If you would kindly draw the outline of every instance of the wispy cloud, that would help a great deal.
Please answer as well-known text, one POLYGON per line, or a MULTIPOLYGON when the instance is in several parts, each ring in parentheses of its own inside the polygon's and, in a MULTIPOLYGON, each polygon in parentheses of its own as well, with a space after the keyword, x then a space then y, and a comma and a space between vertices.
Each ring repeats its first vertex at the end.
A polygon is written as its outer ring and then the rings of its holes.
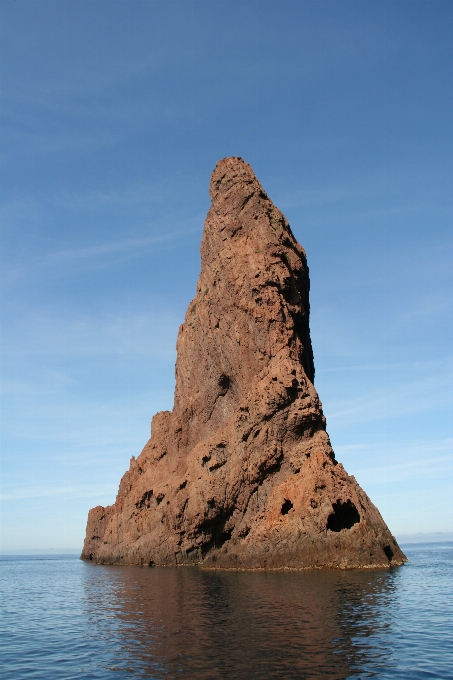
POLYGON ((362 392, 352 399, 330 402, 327 414, 328 422, 339 421, 343 424, 347 421, 357 424, 362 422, 393 418, 404 415, 437 410, 443 405, 447 406, 450 398, 449 393, 453 376, 451 366, 446 361, 443 365, 444 370, 439 370, 435 375, 431 375, 415 380, 393 381, 391 387, 383 386, 369 398, 364 397, 362 392))
POLYGON ((66 152, 79 153, 95 152, 105 148, 115 146, 119 140, 119 135, 105 130, 77 132, 70 133, 66 130, 49 132, 27 132, 21 131, 19 136, 11 131, 8 136, 8 146, 4 145, 3 161, 4 165, 12 152, 7 149, 12 146, 16 154, 20 151, 23 155, 40 154, 50 154, 66 152))
POLYGON ((356 469, 352 472, 364 486, 379 485, 386 485, 390 483, 403 482, 406 484, 418 480, 422 482, 432 479, 443 479, 448 472, 449 468, 453 468, 452 453, 439 457, 429 457, 424 460, 414 460, 392 465, 382 464, 384 465, 367 468, 356 469))
POLYGON ((284 193, 276 196, 276 203, 283 209, 302 208, 320 204, 324 205, 327 203, 337 203, 347 198, 351 199, 357 197, 357 193, 345 188, 327 188, 323 189, 316 189, 296 190, 292 192, 284 193))
POLYGON ((83 263, 91 268, 101 266, 109 266, 109 256, 117 267, 118 258, 129 258, 141 255, 145 252, 167 250, 171 248, 180 247, 183 240, 190 238, 194 234, 199 234, 201 230, 202 219, 189 221, 187 226, 181 229, 166 231, 163 225, 159 225, 160 233, 138 238, 131 238, 106 241, 102 243, 63 249, 37 256, 29 255, 15 261, 9 265, 5 264, 3 268, 2 281, 4 286, 13 285, 19 281, 40 275, 59 272, 58 267, 64 265, 63 273, 67 272, 66 266, 70 265, 79 266, 83 263))
POLYGON ((349 472, 358 478, 361 484, 366 486, 383 485, 396 482, 413 482, 417 480, 421 482, 434 479, 448 479, 453 471, 453 439, 448 438, 443 440, 431 441, 416 441, 401 445, 375 444, 363 444, 345 445, 336 447, 337 458, 344 462, 349 472), (363 463, 364 458, 369 464, 364 467, 363 463), (372 463, 379 460, 378 465, 372 463))
POLYGON ((14 487, 1 493, 0 500, 2 502, 22 500, 36 498, 48 498, 61 496, 67 499, 88 498, 101 498, 109 497, 114 499, 119 486, 113 484, 107 485, 92 484, 92 485, 82 484, 78 485, 52 486, 40 485, 21 487, 14 487))
POLYGON ((123 355, 174 359, 177 330, 181 319, 169 313, 161 312, 135 313, 120 311, 99 315, 77 315, 74 311, 69 318, 60 313, 27 313, 18 319, 10 319, 7 328, 3 328, 2 345, 2 353, 4 357, 48 356, 52 358, 60 356, 68 358, 123 355))
POLYGON ((174 187, 173 189, 167 184, 151 184, 141 183, 119 189, 99 189, 86 192, 63 191, 50 195, 47 199, 47 203, 55 207, 60 207, 74 209, 96 210, 111 206, 114 207, 122 206, 129 207, 134 205, 164 203, 173 195, 174 187))
POLYGON ((2 281, 4 286, 38 276, 67 272, 68 265, 107 266, 109 257, 117 264, 119 258, 131 258, 146 252, 166 250, 180 246, 181 242, 201 233, 205 215, 200 212, 187 216, 183 198, 188 190, 187 184, 182 186, 173 178, 165 183, 155 182, 136 183, 125 187, 115 187, 85 191, 51 191, 25 195, 14 195, 2 201, 1 214, 3 230, 3 254, 2 281), (18 239, 17 235, 30 230, 30 224, 35 231, 42 230, 44 238, 38 240, 18 239), (103 232, 122 236, 99 239, 92 236, 103 232), (66 240, 68 232, 71 236, 71 246, 66 240), (176 207, 175 196, 182 204, 176 207), (84 224, 84 231, 79 229, 80 224, 84 224), (60 241, 63 247, 54 246, 60 241), (65 223, 65 230, 59 227, 65 223), (58 266, 65 267, 58 272, 58 266))
POLYGON ((134 251, 141 251, 154 245, 166 243, 174 241, 195 232, 199 231, 199 228, 193 228, 148 237, 133 239, 125 239, 79 248, 68 249, 48 254, 37 260, 38 264, 46 266, 86 258, 100 257, 112 254, 121 253, 130 253, 134 251))
POLYGON ((127 186, 80 191, 60 190, 17 195, 13 195, 8 198, 4 197, 1 207, 2 220, 6 226, 13 227, 22 221, 31 219, 37 215, 41 220, 54 210, 62 209, 94 211, 122 207, 129 208, 136 205, 150 206, 158 204, 165 204, 178 188, 167 183, 147 183, 143 182, 127 186))
POLYGON ((385 362, 353 364, 345 364, 338 366, 330 366, 317 369, 316 374, 342 373, 361 372, 377 372, 401 370, 402 369, 407 370, 418 371, 436 370, 438 367, 443 369, 444 363, 439 367, 439 361, 434 359, 429 361, 391 362, 385 362))
MULTIPOLYGON (((425 185, 420 192, 420 178, 418 168, 407 166, 389 169, 386 164, 363 174, 362 178, 346 176, 340 181, 319 187, 300 189, 295 187, 276 195, 275 200, 283 210, 308 209, 305 218, 310 223, 317 220, 319 214, 310 208, 323 208, 318 218, 323 220, 325 225, 333 220, 337 223, 342 222, 359 220, 363 221, 380 217, 428 212, 437 215, 451 215, 452 209, 451 198, 447 191, 436 185, 425 185)), ((331 145, 338 143, 339 139, 331 140, 331 145)))

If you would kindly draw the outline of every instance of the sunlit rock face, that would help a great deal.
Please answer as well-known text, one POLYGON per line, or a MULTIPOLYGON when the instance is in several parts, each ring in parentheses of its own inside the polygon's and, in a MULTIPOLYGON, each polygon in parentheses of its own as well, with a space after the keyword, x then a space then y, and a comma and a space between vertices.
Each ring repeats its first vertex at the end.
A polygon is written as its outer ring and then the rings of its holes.
POLYGON ((314 364, 309 328, 309 279, 305 252, 294 237, 285 216, 272 203, 247 163, 236 157, 220 160, 212 175, 210 188, 211 204, 205 223, 201 247, 202 268, 196 291, 178 335, 174 411, 157 413, 152 420, 151 438, 122 478, 115 504, 106 508, 98 506, 90 511, 82 558, 100 563, 151 565, 199 564, 211 568, 259 569, 324 567, 345 568, 369 568, 403 564, 405 558, 378 511, 354 479, 336 462, 326 429, 326 422, 314 383, 314 364))

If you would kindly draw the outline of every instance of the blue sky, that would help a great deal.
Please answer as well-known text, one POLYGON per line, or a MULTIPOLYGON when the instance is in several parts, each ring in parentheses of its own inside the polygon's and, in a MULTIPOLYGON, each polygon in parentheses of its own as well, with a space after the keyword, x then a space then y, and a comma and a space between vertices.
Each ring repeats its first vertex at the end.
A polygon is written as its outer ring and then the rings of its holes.
POLYGON ((2 119, 1 191, 2 195, 2 366, 2 550, 81 548, 89 507, 113 502, 121 475, 146 442, 153 413, 172 408, 176 333, 195 288, 200 266, 199 246, 208 200, 209 176, 219 158, 239 154, 249 163, 307 251, 311 280, 311 326, 318 388, 336 456, 367 491, 396 535, 452 531, 452 135, 452 49, 453 4, 449 1, 215 1, 3 0, 1 37, 2 119))

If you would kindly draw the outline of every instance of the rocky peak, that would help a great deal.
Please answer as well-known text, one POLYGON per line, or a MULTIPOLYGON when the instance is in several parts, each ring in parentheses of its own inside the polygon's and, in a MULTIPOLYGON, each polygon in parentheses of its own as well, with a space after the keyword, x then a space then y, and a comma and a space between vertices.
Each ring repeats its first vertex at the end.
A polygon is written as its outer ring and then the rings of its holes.
POLYGON ((115 505, 90 511, 83 557, 100 562, 138 564, 199 564, 219 568, 304 568, 309 566, 364 567, 401 564, 405 559, 377 510, 360 487, 336 461, 326 430, 326 423, 314 384, 314 364, 309 329, 309 279, 305 252, 294 238, 286 218, 268 197, 250 167, 240 157, 220 160, 212 175, 210 189, 212 203, 206 219, 201 247, 202 272, 177 339, 176 385, 173 412, 162 412, 153 417, 151 438, 122 478, 115 505))
POLYGON ((184 324, 180 330, 177 347, 175 411, 180 413, 184 427, 188 426, 198 432, 187 439, 190 447, 230 418, 237 405, 248 393, 252 384, 277 356, 296 362, 298 373, 302 368, 306 378, 313 382, 314 374, 313 358, 309 330, 308 274, 305 253, 294 238, 286 219, 268 198, 249 165, 239 158, 229 158, 218 163, 211 179, 212 204, 206 219, 201 248, 202 271, 197 286, 197 294, 189 305, 184 324))

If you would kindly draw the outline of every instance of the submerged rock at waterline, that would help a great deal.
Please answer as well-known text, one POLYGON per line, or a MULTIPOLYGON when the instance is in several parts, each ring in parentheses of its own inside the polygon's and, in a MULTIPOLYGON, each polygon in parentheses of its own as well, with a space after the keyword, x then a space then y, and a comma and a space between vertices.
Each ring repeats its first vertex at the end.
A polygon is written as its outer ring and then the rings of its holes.
POLYGON ((202 269, 196 291, 178 335, 174 410, 157 413, 152 420, 151 438, 123 476, 114 505, 90 510, 82 558, 100 563, 148 565, 201 565, 211 568, 259 569, 324 567, 343 568, 369 568, 403 564, 406 560, 378 511, 352 476, 336 461, 326 430, 326 422, 314 384, 314 365, 309 329, 309 280, 305 252, 294 237, 284 216, 272 203, 247 163, 236 157, 220 160, 212 174, 210 192, 212 203, 206 219, 201 247, 202 269))

